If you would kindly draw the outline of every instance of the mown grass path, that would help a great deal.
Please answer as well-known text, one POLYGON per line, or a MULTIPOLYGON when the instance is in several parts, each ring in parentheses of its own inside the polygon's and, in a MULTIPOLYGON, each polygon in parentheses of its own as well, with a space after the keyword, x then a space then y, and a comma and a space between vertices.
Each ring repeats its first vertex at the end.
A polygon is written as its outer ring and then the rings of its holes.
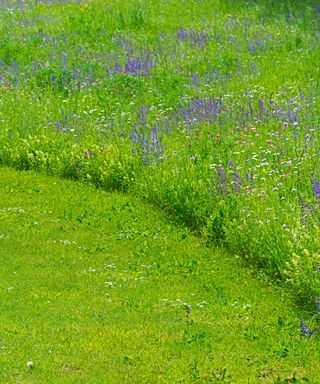
POLYGON ((318 382, 319 338, 317 332, 309 339, 300 335, 298 317, 287 298, 253 278, 249 270, 244 270, 224 252, 206 247, 183 227, 177 227, 155 210, 128 196, 107 193, 83 184, 46 177, 32 172, 20 172, 0 168, 0 272, 0 383, 201 383, 228 382, 232 383, 279 382, 318 382), (27 361, 32 361, 33 367, 27 367, 27 361))

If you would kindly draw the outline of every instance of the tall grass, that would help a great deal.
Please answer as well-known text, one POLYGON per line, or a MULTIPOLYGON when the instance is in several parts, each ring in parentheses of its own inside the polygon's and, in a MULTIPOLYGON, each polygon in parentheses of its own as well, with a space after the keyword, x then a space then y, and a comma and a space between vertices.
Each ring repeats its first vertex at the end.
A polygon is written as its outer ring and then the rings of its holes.
POLYGON ((319 215, 320 193, 319 148, 319 84, 318 77, 320 58, 318 17, 320 8, 316 2, 274 1, 227 2, 218 0, 192 1, 65 1, 7 1, 1 2, 0 83, 0 163, 23 169, 33 168, 47 173, 78 179, 85 179, 103 188, 130 191, 162 207, 211 240, 224 245, 289 285, 303 300, 314 305, 319 296, 319 215))

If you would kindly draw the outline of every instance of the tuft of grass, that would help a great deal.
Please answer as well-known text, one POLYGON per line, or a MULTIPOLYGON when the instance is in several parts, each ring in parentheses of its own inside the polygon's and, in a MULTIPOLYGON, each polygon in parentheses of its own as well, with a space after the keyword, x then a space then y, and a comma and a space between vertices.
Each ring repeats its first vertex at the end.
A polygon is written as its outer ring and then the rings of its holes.
POLYGON ((216 250, 206 246, 204 241, 192 235, 185 225, 177 226, 157 210, 133 197, 116 193, 111 194, 84 184, 41 175, 34 172, 0 168, 0 254, 1 260, 0 307, 2 320, 0 326, 0 381, 4 383, 200 383, 253 383, 318 382, 319 336, 315 331, 310 337, 310 329, 316 327, 317 317, 311 318, 293 308, 290 296, 258 279, 225 250, 216 250))

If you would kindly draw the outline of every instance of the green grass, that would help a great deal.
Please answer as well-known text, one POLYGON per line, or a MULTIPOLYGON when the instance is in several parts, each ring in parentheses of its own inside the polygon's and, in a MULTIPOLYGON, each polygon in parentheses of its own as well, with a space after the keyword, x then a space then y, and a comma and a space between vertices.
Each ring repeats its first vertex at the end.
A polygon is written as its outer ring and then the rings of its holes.
POLYGON ((320 294, 319 253, 320 241, 319 104, 320 90, 318 76, 320 61, 319 5, 317 1, 273 0, 252 1, 194 0, 125 0, 110 1, 102 0, 46 0, 41 2, 4 0, 0 5, 0 64, 0 164, 22 169, 32 169, 61 177, 86 180, 107 190, 129 191, 166 212, 215 243, 221 244, 253 265, 265 268, 272 277, 288 286, 305 307, 313 311, 320 294))
POLYGON ((319 75, 320 60, 319 1, 231 0, 61 0, 25 1, 3 0, 0 5, 0 165, 41 174, 4 170, 0 187, 0 240, 3 272, 1 278, 3 312, 0 371, 4 382, 144 383, 173 382, 240 382, 288 382, 295 380, 317 382, 318 332, 309 339, 300 335, 298 317, 303 318, 311 328, 316 327, 320 308, 320 204, 319 75), (34 370, 26 366, 28 360, 34 361, 34 370), (309 314, 298 312, 293 302, 309 314), (61 179, 87 182, 82 184, 68 182, 61 179), (185 312, 189 305, 193 308, 190 316, 185 312))
POLYGON ((298 317, 304 318, 310 327, 316 326, 316 318, 311 319, 294 307, 289 295, 266 284, 262 276, 253 273, 223 249, 215 250, 205 245, 203 240, 192 235, 187 227, 174 225, 170 219, 151 207, 130 196, 106 192, 87 185, 45 176, 35 173, 2 168, 0 172, 0 246, 1 268, 0 295, 0 383, 113 383, 274 383, 303 382, 317 383, 318 378, 319 336, 316 332, 310 339, 300 334, 298 317), (33 369, 26 366, 28 361, 33 361, 33 369), (192 313, 187 315, 186 305, 191 307, 192 313))

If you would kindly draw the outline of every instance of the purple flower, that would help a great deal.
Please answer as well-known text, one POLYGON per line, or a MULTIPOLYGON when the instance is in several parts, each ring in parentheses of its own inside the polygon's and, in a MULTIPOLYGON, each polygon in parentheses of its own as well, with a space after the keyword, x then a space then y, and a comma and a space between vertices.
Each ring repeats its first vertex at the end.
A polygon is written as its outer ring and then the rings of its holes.
POLYGON ((314 333, 319 329, 317 328, 311 330, 304 321, 300 319, 300 327, 299 325, 300 331, 300 335, 305 336, 307 336, 309 338, 311 337, 313 333, 314 333))
POLYGON ((219 188, 220 187, 222 193, 225 194, 226 192, 226 177, 225 172, 222 166, 219 166, 217 170, 218 176, 219 174, 220 182, 219 188))
POLYGON ((259 109, 260 113, 263 113, 265 110, 264 104, 262 99, 259 99, 259 109))
POLYGON ((225 172, 223 168, 224 167, 219 166, 221 167, 218 167, 217 172, 220 178, 221 183, 222 182, 225 181, 225 172))
POLYGON ((141 125, 144 126, 146 125, 147 111, 147 109, 145 105, 142 105, 139 111, 138 118, 141 125))
POLYGON ((232 160, 229 159, 227 163, 228 163, 228 165, 232 168, 234 168, 234 162, 233 164, 232 160))
POLYGON ((314 195, 316 198, 319 203, 320 201, 320 182, 317 182, 313 179, 311 179, 312 186, 312 190, 314 195))
POLYGON ((234 179, 233 187, 235 192, 239 192, 240 188, 240 184, 241 180, 239 174, 236 172, 234 172, 233 175, 233 181, 234 179))

